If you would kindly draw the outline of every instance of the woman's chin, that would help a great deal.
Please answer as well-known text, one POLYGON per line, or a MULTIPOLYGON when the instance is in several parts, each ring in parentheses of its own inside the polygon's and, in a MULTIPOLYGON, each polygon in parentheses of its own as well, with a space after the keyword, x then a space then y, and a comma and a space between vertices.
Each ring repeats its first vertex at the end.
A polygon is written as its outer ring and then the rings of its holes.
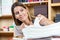
POLYGON ((23 22, 27 20, 23 19, 21 21, 23 22))
POLYGON ((19 20, 23 22, 27 20, 26 18, 22 18, 22 19, 19 20))

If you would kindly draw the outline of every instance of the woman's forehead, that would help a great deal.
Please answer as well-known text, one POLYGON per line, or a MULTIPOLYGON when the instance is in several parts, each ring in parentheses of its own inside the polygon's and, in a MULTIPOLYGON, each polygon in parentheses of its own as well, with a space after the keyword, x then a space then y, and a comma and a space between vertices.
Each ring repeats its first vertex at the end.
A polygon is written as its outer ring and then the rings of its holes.
POLYGON ((25 9, 21 6, 16 6, 14 9, 14 11, 17 11, 21 9, 25 9))
POLYGON ((20 9, 24 7, 21 6, 17 6, 13 9, 20 9))

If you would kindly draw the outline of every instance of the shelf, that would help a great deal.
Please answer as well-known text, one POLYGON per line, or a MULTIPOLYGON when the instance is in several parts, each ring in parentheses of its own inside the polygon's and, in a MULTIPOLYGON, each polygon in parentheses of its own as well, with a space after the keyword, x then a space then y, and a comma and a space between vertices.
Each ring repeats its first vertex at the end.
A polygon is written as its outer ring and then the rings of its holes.
POLYGON ((47 3, 49 1, 39 1, 37 2, 25 2, 22 4, 31 4, 42 3, 47 3))
POLYGON ((14 33, 10 31, 4 32, 6 31, 0 31, 0 35, 2 33, 14 33))
POLYGON ((52 3, 51 5, 52 7, 56 6, 60 6, 60 3, 52 3))
POLYGON ((5 19, 12 18, 12 15, 2 15, 1 17, 0 15, 0 19, 5 19))
POLYGON ((13 37, 14 33, 12 32, 8 32, 0 31, 0 37, 13 37))

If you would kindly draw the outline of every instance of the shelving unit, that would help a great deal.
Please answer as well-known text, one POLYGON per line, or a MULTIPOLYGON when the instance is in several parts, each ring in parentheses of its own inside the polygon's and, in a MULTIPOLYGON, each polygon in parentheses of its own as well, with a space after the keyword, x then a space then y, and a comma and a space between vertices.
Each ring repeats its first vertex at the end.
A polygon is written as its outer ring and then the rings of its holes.
POLYGON ((52 7, 56 6, 60 6, 60 3, 52 3, 51 5, 52 7))
POLYGON ((12 15, 2 15, 1 17, 0 15, 0 19, 5 19, 12 18, 12 15))

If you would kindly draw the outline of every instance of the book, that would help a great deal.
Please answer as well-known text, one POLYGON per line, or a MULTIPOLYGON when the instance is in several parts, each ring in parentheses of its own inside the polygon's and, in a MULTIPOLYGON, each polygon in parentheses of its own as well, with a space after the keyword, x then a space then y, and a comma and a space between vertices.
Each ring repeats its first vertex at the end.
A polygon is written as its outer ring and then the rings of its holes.
POLYGON ((55 21, 55 22, 59 22, 60 20, 60 14, 56 14, 55 21))
POLYGON ((27 2, 24 0, 22 0, 22 2, 27 2))
POLYGON ((18 2, 22 2, 22 0, 18 0, 18 2))
POLYGON ((28 0, 28 2, 33 2, 33 0, 28 0))
POLYGON ((24 0, 27 2, 28 2, 28 0, 24 0))
POLYGON ((18 0, 18 2, 26 2, 26 0, 18 0))
POLYGON ((48 9, 47 5, 41 5, 37 6, 34 6, 34 15, 37 16, 39 14, 41 14, 47 17, 49 16, 47 16, 48 14, 48 9))
POLYGON ((53 3, 60 3, 60 0, 52 0, 53 3))

